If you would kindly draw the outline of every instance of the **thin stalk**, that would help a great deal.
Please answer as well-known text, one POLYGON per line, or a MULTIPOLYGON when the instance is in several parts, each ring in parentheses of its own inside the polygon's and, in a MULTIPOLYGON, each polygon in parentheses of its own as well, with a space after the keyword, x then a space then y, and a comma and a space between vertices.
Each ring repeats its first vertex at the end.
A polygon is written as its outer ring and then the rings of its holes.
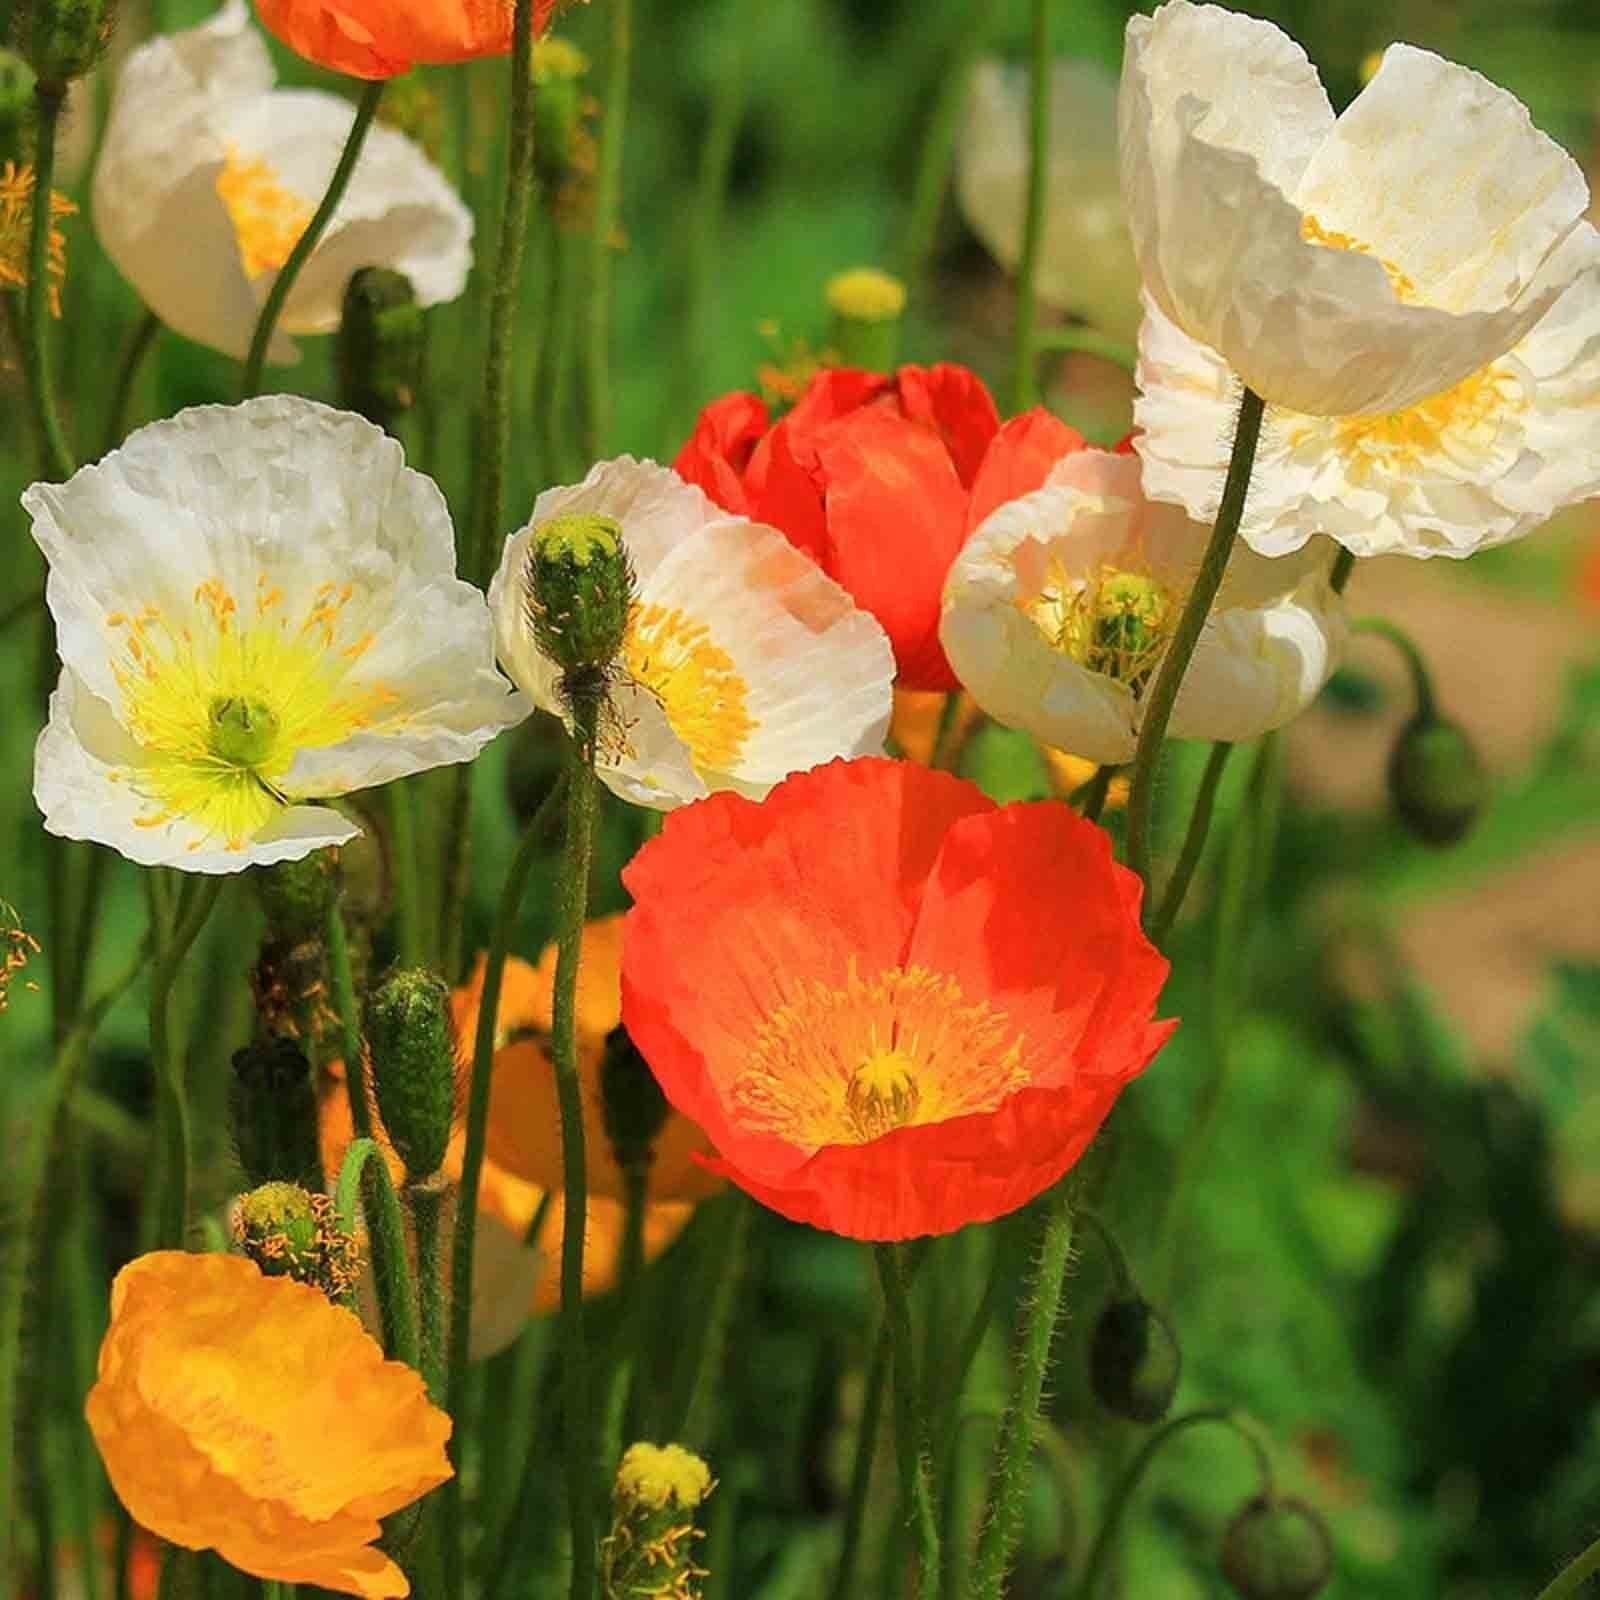
POLYGON ((245 363, 240 397, 247 400, 259 393, 268 350, 282 312, 297 279, 321 239, 345 193, 381 101, 386 81, 380 78, 364 85, 348 137, 322 200, 272 284, 259 314, 245 363))
POLYGON ((1243 515, 1264 413, 1264 402, 1253 390, 1244 390, 1228 470, 1216 522, 1194 584, 1143 710, 1127 813, 1127 858, 1130 865, 1149 883, 1150 855, 1149 835, 1156 770, 1177 695, 1222 582, 1243 515))
POLYGON ((916 1594, 919 1600, 937 1600, 941 1573, 939 1525, 927 1452, 904 1255, 899 1246, 879 1244, 874 1251, 885 1302, 885 1323, 891 1342, 896 1448, 903 1515, 910 1517, 916 1541, 918 1569, 916 1594))
POLYGON ((1213 745, 1198 789, 1185 838, 1177 861, 1149 926, 1149 937, 1158 945, 1162 943, 1181 910, 1206 844, 1214 812, 1216 795, 1233 747, 1230 743, 1218 742, 1213 745))
POLYGON ((445 1291, 445 1263, 441 1247, 443 1206, 446 1190, 443 1180, 438 1178, 407 1188, 416 1241, 416 1269, 421 1351, 421 1370, 430 1396, 438 1405, 443 1403, 446 1335, 445 1291))
POLYGON ((371 1137, 357 1137, 349 1145, 335 1185, 335 1206, 342 1225, 348 1232, 356 1229, 358 1201, 367 1225, 386 1353, 421 1372, 423 1361, 416 1293, 407 1256, 404 1219, 383 1152, 371 1137))
POLYGON ((373 1119, 367 1090, 365 1056, 347 937, 342 911, 336 896, 328 911, 324 940, 334 1009, 337 1021, 353 1130, 357 1138, 371 1138, 373 1130, 373 1119))
POLYGON ((1563 1569, 1551 1583, 1541 1590, 1535 1600, 1564 1600, 1577 1595, 1588 1578, 1600 1572, 1600 1537, 1563 1569))
POLYGON ((1038 336, 1036 348, 1041 353, 1069 354, 1076 353, 1087 354, 1119 368, 1132 376, 1137 368, 1137 351, 1131 346, 1087 327, 1063 326, 1046 330, 1038 336))
POLYGON ((1074 1225, 1071 1202, 1063 1185, 1048 1200, 1045 1228, 1018 1357, 1015 1390, 1000 1433, 989 1495, 991 1513, 980 1538, 972 1587, 973 1600, 1000 1600, 1021 1526, 1028 1485, 1034 1427, 1043 1394, 1070 1256, 1074 1225))
POLYGON ((496 268, 490 296, 489 329, 481 407, 483 457, 476 527, 466 575, 483 587, 492 575, 496 537, 503 533, 505 482, 511 430, 511 373, 516 318, 534 179, 535 155, 534 89, 532 61, 534 0, 515 0, 510 71, 510 122, 506 182, 496 268))
POLYGON ((1051 64, 1049 26, 1050 0, 1032 0, 1032 23, 1030 61, 1029 162, 1026 216, 1018 277, 1014 343, 1013 411, 1022 412, 1036 401, 1037 270, 1044 237, 1048 191, 1051 112, 1051 64))
POLYGON ((39 439, 43 472, 53 481, 63 481, 73 474, 75 463, 57 408, 46 337, 49 320, 50 282, 48 270, 57 133, 65 96, 64 85, 40 83, 36 88, 35 175, 29 241, 28 272, 21 353, 39 439))
POLYGON ((872 1358, 864 1380, 863 1401, 849 1488, 839 1563, 829 1600, 853 1600, 858 1591, 856 1574, 860 1559, 870 1487, 875 1463, 891 1354, 889 1325, 885 1319, 873 1341, 872 1358))
POLYGON ((591 276, 587 326, 587 361, 585 453, 589 460, 601 456, 610 421, 611 401, 611 289, 614 237, 618 226, 633 41, 633 0, 609 0, 611 23, 605 97, 591 245, 591 276))
POLYGON ((102 439, 102 455, 107 454, 121 443, 125 436, 127 415, 142 367, 162 328, 162 323, 156 313, 147 309, 128 338, 117 372, 102 439))
POLYGON ((416 831, 411 792, 404 779, 389 783, 386 790, 391 836, 391 852, 397 927, 398 960, 404 967, 415 968, 425 964, 425 946, 419 888, 416 831))
POLYGON ((1379 637, 1391 643, 1404 659, 1412 681, 1416 704, 1416 716, 1430 721, 1436 715, 1436 704, 1430 671, 1420 649, 1406 631, 1385 618, 1370 616, 1356 620, 1351 626, 1351 632, 1379 637))
POLYGON ((741 1195, 730 1196, 733 1216, 727 1237, 714 1241, 716 1277, 706 1301, 707 1313, 702 1335, 692 1348, 694 1366, 680 1424, 668 1434, 696 1451, 708 1449, 712 1441, 715 1403, 744 1271, 754 1213, 754 1204, 741 1195))
POLYGON ((617 1286, 617 1311, 610 1353, 601 1460, 608 1466, 620 1458, 639 1349, 643 1307, 640 1289, 645 1263, 645 1227, 648 1187, 648 1167, 627 1170, 624 1175, 626 1189, 624 1227, 617 1286))
POLYGON ((1113 780, 1120 769, 1114 764, 1102 764, 1073 798, 1079 805, 1081 815, 1088 821, 1098 823, 1103 814, 1113 780))
POLYGON ((1344 593, 1354 569, 1356 559, 1353 553, 1347 549, 1341 548, 1335 558, 1330 571, 1330 584, 1335 593, 1344 593))

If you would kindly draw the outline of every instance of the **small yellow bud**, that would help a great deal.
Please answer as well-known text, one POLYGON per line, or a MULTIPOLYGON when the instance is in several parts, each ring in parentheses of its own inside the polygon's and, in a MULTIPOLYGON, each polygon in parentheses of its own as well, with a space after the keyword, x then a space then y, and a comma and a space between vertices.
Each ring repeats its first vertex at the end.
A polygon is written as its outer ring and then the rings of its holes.
POLYGON ((693 1545, 700 1536, 693 1514, 715 1487, 708 1465, 682 1446, 636 1443, 624 1454, 616 1476, 613 1495, 613 1526, 602 1546, 602 1590, 605 1600, 699 1600, 699 1580, 707 1574, 693 1562, 693 1545))

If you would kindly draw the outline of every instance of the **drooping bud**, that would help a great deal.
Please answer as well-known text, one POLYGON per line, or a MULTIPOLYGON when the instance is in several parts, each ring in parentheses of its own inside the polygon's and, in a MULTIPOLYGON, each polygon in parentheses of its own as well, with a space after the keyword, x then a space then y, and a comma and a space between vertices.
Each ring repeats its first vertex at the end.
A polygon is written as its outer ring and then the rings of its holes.
POLYGON ((341 1227, 332 1198, 289 1183, 268 1183, 237 1198, 229 1216, 234 1243, 268 1276, 288 1276, 322 1290, 330 1299, 343 1300, 359 1277, 361 1258, 357 1239, 341 1227))
POLYGON ((669 1113, 668 1103, 652 1071, 623 1026, 617 1026, 606 1038, 600 1072, 604 1125, 618 1164, 624 1174, 646 1172, 653 1158, 654 1146, 669 1113))
POLYGON ((572 691, 599 690, 622 645, 633 597, 633 576, 619 522, 602 514, 572 513, 555 517, 536 528, 528 551, 526 572, 528 616, 537 646, 561 668, 572 691))
POLYGON ((320 1187, 322 1178, 317 1137, 317 1106, 311 1063, 293 1038, 274 1037, 247 1046, 232 1056, 233 1077, 229 1102, 231 1134, 240 1166, 251 1185, 285 1182, 320 1187))
POLYGON ((424 316, 409 279, 403 273, 380 267, 366 267, 353 274, 346 289, 336 350, 341 397, 345 406, 387 430, 413 405, 421 383, 425 329, 424 316))
POLYGON ((1144 1424, 1158 1422, 1168 1411, 1181 1377, 1181 1349, 1167 1319, 1140 1295, 1113 1298, 1102 1311, 1093 1330, 1090 1351, 1090 1374, 1092 1387, 1101 1404, 1116 1415, 1144 1424))
POLYGON ((115 22, 116 0, 32 0, 25 27, 26 55, 42 87, 59 96, 71 80, 83 76, 97 63, 108 42, 115 22))
POLYGON ((612 1527, 602 1546, 602 1592, 605 1600, 698 1600, 702 1592, 699 1580, 707 1575, 694 1561, 694 1544, 701 1535, 695 1525, 695 1513, 714 1487, 709 1467, 702 1459, 677 1444, 662 1446, 638 1442, 624 1453, 614 1482, 612 1527))
POLYGON ((373 1080, 380 1115, 394 1147, 405 1166, 408 1183, 418 1183, 432 1176, 443 1163, 455 1114, 456 1052, 448 986, 436 975, 418 968, 393 972, 370 997, 367 1010, 367 1034, 371 1052, 373 1080))
POLYGON ((1220 1557, 1224 1576, 1242 1600, 1309 1600, 1322 1591, 1331 1578, 1333 1563, 1331 1542, 1320 1516, 1300 1499, 1259 1496, 1248 1502, 1229 1524, 1220 1557))
POLYGON ((908 296, 904 282, 876 268, 859 268, 834 276, 826 286, 826 297, 832 316, 829 342, 843 364, 885 374, 893 369, 897 356, 901 321, 908 296))
POLYGON ((1409 720, 1398 736, 1388 764, 1388 782, 1392 802, 1403 825, 1418 840, 1434 847, 1448 847, 1466 836, 1489 799, 1489 780, 1475 746, 1460 724, 1426 710, 1409 720))
POLYGON ((548 35, 535 43, 533 58, 535 137, 535 159, 540 181, 550 187, 563 183, 583 154, 583 121, 586 97, 585 81, 591 65, 585 53, 566 39, 548 35))
POLYGON ((319 850, 304 858, 253 870, 251 874, 266 920, 270 939, 292 942, 320 938, 339 886, 339 858, 336 850, 319 850))
POLYGON ((0 49, 0 166, 8 162, 20 165, 31 161, 35 112, 35 74, 23 58, 10 50, 0 49))

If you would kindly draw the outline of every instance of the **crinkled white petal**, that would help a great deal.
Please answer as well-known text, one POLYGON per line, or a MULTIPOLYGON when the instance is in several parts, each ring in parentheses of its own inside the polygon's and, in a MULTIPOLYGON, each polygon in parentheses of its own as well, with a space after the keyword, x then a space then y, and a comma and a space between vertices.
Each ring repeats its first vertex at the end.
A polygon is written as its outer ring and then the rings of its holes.
POLYGON ((1135 249, 1149 295, 1180 328, 1218 352, 1243 381, 1272 403, 1310 414, 1337 415, 1398 409, 1451 386, 1505 353, 1542 316, 1582 264, 1566 243, 1588 203, 1581 172, 1559 146, 1534 130, 1521 104, 1472 73, 1415 50, 1392 51, 1379 77, 1336 125, 1304 54, 1272 26, 1216 7, 1171 0, 1151 17, 1130 20, 1120 106, 1123 193, 1135 249), (1382 139, 1391 202, 1378 219, 1369 218, 1368 145, 1382 139), (1315 228, 1351 239, 1359 249, 1314 242, 1315 228), (1468 260, 1450 253, 1475 228, 1483 230, 1468 260), (1399 294, 1388 269, 1410 280, 1399 294), (1400 108, 1425 88, 1405 120, 1400 108))

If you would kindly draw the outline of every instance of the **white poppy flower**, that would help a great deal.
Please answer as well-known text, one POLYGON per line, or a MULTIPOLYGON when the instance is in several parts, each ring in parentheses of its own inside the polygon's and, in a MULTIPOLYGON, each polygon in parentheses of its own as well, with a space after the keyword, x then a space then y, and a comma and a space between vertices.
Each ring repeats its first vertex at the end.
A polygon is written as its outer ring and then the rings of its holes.
MULTIPOLYGON (((1324 417, 1267 407, 1240 531, 1248 545, 1268 557, 1296 551, 1316 534, 1327 534, 1359 557, 1391 553, 1463 557, 1533 532, 1559 510, 1600 493, 1600 235, 1583 223, 1593 263, 1512 351, 1447 390, 1407 408, 1385 413, 1324 417)), ((1229 439, 1240 396, 1239 382, 1215 353, 1188 337, 1151 305, 1141 333, 1136 445, 1144 461, 1144 490, 1153 498, 1176 502, 1201 521, 1215 520, 1228 465, 1229 439)))
POLYGON ((1120 106, 1123 201, 1146 289, 1162 311, 1186 333, 1218 352, 1248 386, 1269 402, 1319 416, 1392 411, 1453 387, 1511 350, 1584 266, 1585 249, 1572 238, 1589 200, 1578 164, 1535 128, 1520 101, 1466 69, 1404 44, 1390 47, 1371 82, 1337 119, 1305 53, 1274 26, 1215 6, 1170 0, 1152 15, 1129 21, 1120 106))
MULTIPOLYGON (((1048 205, 1035 286, 1041 300, 1080 317, 1101 330, 1131 342, 1139 323, 1137 274, 1118 185, 1116 79, 1092 62, 1061 59, 1052 67, 1048 205)), ((1029 74, 1025 68, 985 60, 973 72, 965 125, 956 152, 956 194, 963 214, 988 251, 1007 272, 1016 272, 1022 252, 1030 166, 1028 127, 1029 74)))
MULTIPOLYGON (((1141 494, 1139 462, 1131 456, 1083 449, 1058 461, 1042 489, 998 508, 973 534, 952 568, 944 593, 941 640, 954 669, 977 704, 995 720, 1099 763, 1124 764, 1135 754, 1144 698, 1152 685, 1207 543, 1208 531, 1172 507, 1147 503, 1141 494)), ((1346 632, 1342 605, 1328 583, 1328 549, 1314 543, 1302 555, 1274 562, 1237 550, 1180 688, 1169 728, 1173 737, 1234 741, 1250 739, 1290 721, 1313 700, 1335 665, 1346 632)))
POLYGON ((472 757, 498 732, 528 711, 494 667, 490 619, 481 593, 456 577, 449 510, 433 481, 405 467, 400 446, 361 418, 286 395, 229 407, 198 407, 135 432, 122 447, 61 485, 34 484, 22 498, 49 566, 47 595, 64 667, 35 756, 35 797, 51 833, 106 844, 137 862, 215 874, 302 856, 360 831, 338 812, 309 803, 472 757))
POLYGON ((607 787, 634 804, 665 810, 726 788, 760 799, 784 777, 834 759, 880 751, 891 713, 894 664, 887 638, 879 623, 777 530, 724 512, 671 469, 625 457, 596 465, 582 484, 540 494, 528 525, 510 538, 489 593, 501 662, 537 705, 568 718, 557 665, 539 650, 527 619, 526 569, 534 531, 556 517, 581 514, 612 518, 620 528, 636 579, 636 592, 597 763, 607 787))
MULTIPOLYGON (((241 359, 247 352, 262 301, 327 188, 355 116, 351 102, 323 91, 278 89, 266 44, 251 24, 245 0, 231 0, 199 27, 152 39, 133 52, 121 69, 93 182, 92 211, 97 236, 115 264, 161 321, 183 336, 241 359)), ((347 279, 360 267, 383 266, 406 274, 423 306, 454 299, 463 291, 471 261, 472 217, 444 176, 412 141, 388 127, 373 126, 346 193, 289 297, 268 358, 281 363, 297 358, 291 334, 324 334, 337 328, 347 279)))

